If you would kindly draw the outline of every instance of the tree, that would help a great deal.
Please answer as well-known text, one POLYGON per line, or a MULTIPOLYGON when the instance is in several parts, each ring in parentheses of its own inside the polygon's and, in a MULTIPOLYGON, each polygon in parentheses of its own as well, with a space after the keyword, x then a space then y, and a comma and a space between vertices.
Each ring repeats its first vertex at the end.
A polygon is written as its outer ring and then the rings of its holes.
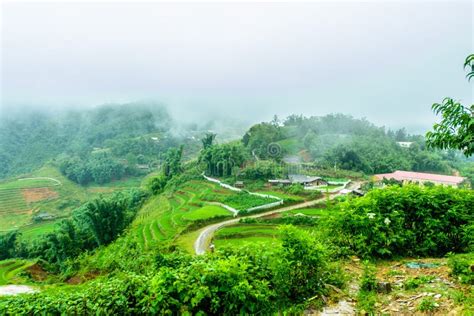
POLYGON ((406 141, 407 139, 407 133, 405 128, 404 128, 397 130, 395 134, 395 140, 400 142, 402 141, 406 141))
POLYGON ((469 67, 471 68, 469 72, 466 76, 468 79, 469 82, 474 76, 474 54, 470 54, 466 59, 464 65, 464 69, 465 69, 469 67))
MULTIPOLYGON (((449 149, 449 148, 461 150, 467 156, 474 154, 474 105, 465 106, 451 98, 445 98, 442 103, 437 103, 433 104, 432 108, 436 115, 442 114, 442 121, 433 125, 433 130, 426 133, 428 147, 432 148, 449 149)), ((468 80, 474 77, 474 54, 470 54, 466 59, 464 67, 471 67, 471 71, 467 75, 468 80)))
POLYGON ((184 148, 185 147, 181 146, 178 148, 170 148, 166 154, 164 165, 164 173, 166 177, 172 177, 181 173, 182 171, 182 166, 181 162, 184 148))
POLYGON ((216 136, 216 134, 214 133, 206 133, 204 137, 201 140, 201 141, 203 145, 203 149, 206 149, 212 146, 215 140, 216 136))

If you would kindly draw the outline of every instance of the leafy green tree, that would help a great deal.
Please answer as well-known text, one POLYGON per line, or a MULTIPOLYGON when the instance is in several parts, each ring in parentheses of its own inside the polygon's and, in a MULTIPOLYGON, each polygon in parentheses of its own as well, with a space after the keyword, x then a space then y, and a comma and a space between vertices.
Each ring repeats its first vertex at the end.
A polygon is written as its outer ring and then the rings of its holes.
POLYGON ((10 258, 15 256, 17 252, 16 245, 17 247, 17 241, 20 235, 21 234, 17 231, 13 231, 3 235, 0 235, 0 261, 5 259, 10 258))
POLYGON ((354 251, 358 256, 379 258, 398 256, 443 256, 449 252, 461 252, 470 250, 472 240, 472 235, 469 227, 473 227, 474 219, 472 212, 474 208, 474 191, 441 186, 431 187, 420 187, 416 185, 405 185, 401 186, 390 186, 383 189, 373 189, 361 198, 349 200, 339 205, 342 215, 336 219, 333 228, 336 243, 342 248, 347 247, 354 251))
POLYGON ((465 60, 464 67, 464 69, 468 68, 469 70, 468 74, 465 76, 467 77, 469 81, 474 77, 474 54, 470 54, 465 60))
POLYGON ((201 140, 203 147, 204 150, 212 146, 213 146, 215 139, 217 135, 214 133, 206 133, 204 137, 201 140))
MULTIPOLYGON (((433 104, 432 108, 436 115, 441 114, 442 118, 441 122, 434 124, 433 131, 426 132, 427 143, 430 147, 444 149, 452 148, 460 150, 467 156, 474 154, 474 105, 469 106, 465 106, 451 98, 445 98, 442 103, 437 103, 433 104)), ((470 67, 471 69, 467 76, 468 80, 474 77, 474 53, 466 58, 464 68, 470 67)))
POLYGON ((246 159, 246 154, 244 149, 241 144, 229 143, 230 144, 214 145, 206 148, 201 151, 198 160, 201 163, 205 164, 207 174, 213 176, 231 176, 233 172, 243 164, 246 159))
POLYGON ((126 212, 126 201, 122 196, 117 196, 111 199, 99 198, 86 204, 83 208, 81 216, 89 225, 92 233, 98 245, 104 245, 109 243, 115 239, 118 235, 126 226, 128 224, 126 212))
POLYGON ((181 162, 183 154, 184 147, 180 146, 179 148, 170 148, 166 154, 165 161, 163 165, 163 171, 165 176, 168 177, 172 177, 178 175, 182 172, 182 162, 181 162))

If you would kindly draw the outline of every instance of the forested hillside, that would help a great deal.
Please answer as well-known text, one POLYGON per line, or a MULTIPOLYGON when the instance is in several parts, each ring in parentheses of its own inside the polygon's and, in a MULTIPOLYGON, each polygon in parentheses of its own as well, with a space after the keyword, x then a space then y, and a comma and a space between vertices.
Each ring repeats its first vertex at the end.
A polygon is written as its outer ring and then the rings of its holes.
POLYGON ((40 167, 47 161, 57 162, 64 174, 77 183, 84 184, 90 182, 103 183, 130 173, 136 172, 135 168, 137 164, 153 164, 160 160, 160 155, 170 147, 178 144, 178 140, 170 132, 172 119, 163 107, 144 104, 128 104, 124 105, 107 105, 87 110, 65 110, 59 113, 52 114, 30 111, 19 114, 5 115, 0 123, 0 178, 29 172, 40 167))
POLYGON ((323 117, 306 117, 299 115, 292 115, 282 121, 275 117, 273 121, 255 125, 249 129, 243 138, 243 144, 252 152, 262 159, 271 158, 285 159, 290 162, 300 163, 304 162, 313 164, 320 167, 346 169, 370 174, 391 172, 395 170, 407 170, 450 174, 467 159, 460 153, 452 150, 448 151, 432 150, 428 149, 423 136, 408 134, 405 129, 394 131, 379 127, 364 119, 358 119, 342 114, 331 114, 323 117), (409 143, 408 148, 401 146, 398 142, 409 143))

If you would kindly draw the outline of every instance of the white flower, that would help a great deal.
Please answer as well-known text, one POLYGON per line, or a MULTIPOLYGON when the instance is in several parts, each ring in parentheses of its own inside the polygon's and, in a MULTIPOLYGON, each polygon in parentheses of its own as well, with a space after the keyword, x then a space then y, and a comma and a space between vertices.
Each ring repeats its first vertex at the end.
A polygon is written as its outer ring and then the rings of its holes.
POLYGON ((374 213, 367 213, 368 218, 370 219, 374 219, 376 214, 374 213))
POLYGON ((391 223, 391 220, 388 218, 385 218, 384 222, 387 226, 388 225, 391 223))

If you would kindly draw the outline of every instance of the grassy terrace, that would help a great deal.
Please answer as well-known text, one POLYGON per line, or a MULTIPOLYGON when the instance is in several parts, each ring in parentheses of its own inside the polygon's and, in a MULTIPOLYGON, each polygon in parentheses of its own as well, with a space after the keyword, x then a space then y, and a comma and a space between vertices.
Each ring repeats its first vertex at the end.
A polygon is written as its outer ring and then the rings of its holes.
POLYGON ((32 263, 24 260, 9 259, 11 260, 0 261, 0 286, 12 283, 19 277, 16 275, 33 264, 32 263))
POLYGON ((132 187, 136 187, 140 186, 141 178, 131 178, 112 182, 102 186, 98 186, 82 187, 64 177, 59 170, 51 166, 46 166, 30 174, 25 175, 18 179, 13 179, 0 182, 0 233, 6 231, 13 229, 19 229, 25 239, 32 238, 53 230, 56 221, 61 219, 70 215, 73 210, 92 198, 132 187), (43 222, 34 224, 32 221, 34 214, 45 212, 56 217, 56 220, 43 222), (32 179, 18 180, 24 178, 53 178, 51 179, 32 179))
POLYGON ((247 243, 259 243, 268 246, 279 242, 279 232, 276 225, 268 224, 238 224, 232 226, 226 227, 218 231, 214 237, 213 241, 216 247, 231 246, 241 246, 247 243))
MULTIPOLYGON (((222 228, 216 232, 213 242, 216 247, 233 246, 240 246, 246 243, 258 243, 269 246, 279 243, 279 235, 278 226, 281 224, 272 223, 270 219, 267 221, 263 220, 263 222, 255 223, 242 223, 222 228)), ((318 218, 324 221, 338 215, 339 211, 332 209, 327 210, 323 204, 318 207, 294 210, 281 213, 278 215, 279 217, 292 216, 306 216, 318 218)), ((317 231, 318 230, 317 226, 300 226, 301 229, 312 231, 313 230, 317 231)))
POLYGON ((231 218, 233 214, 227 210, 217 205, 209 205, 208 202, 220 202, 231 206, 237 209, 243 209, 268 203, 275 200, 252 196, 247 194, 237 193, 223 188, 213 183, 203 180, 194 180, 188 182, 180 187, 172 195, 160 195, 152 198, 142 209, 139 213, 132 227, 135 232, 138 239, 143 246, 146 247, 157 241, 162 241, 169 242, 173 240, 195 222, 202 222, 216 217, 231 218))

